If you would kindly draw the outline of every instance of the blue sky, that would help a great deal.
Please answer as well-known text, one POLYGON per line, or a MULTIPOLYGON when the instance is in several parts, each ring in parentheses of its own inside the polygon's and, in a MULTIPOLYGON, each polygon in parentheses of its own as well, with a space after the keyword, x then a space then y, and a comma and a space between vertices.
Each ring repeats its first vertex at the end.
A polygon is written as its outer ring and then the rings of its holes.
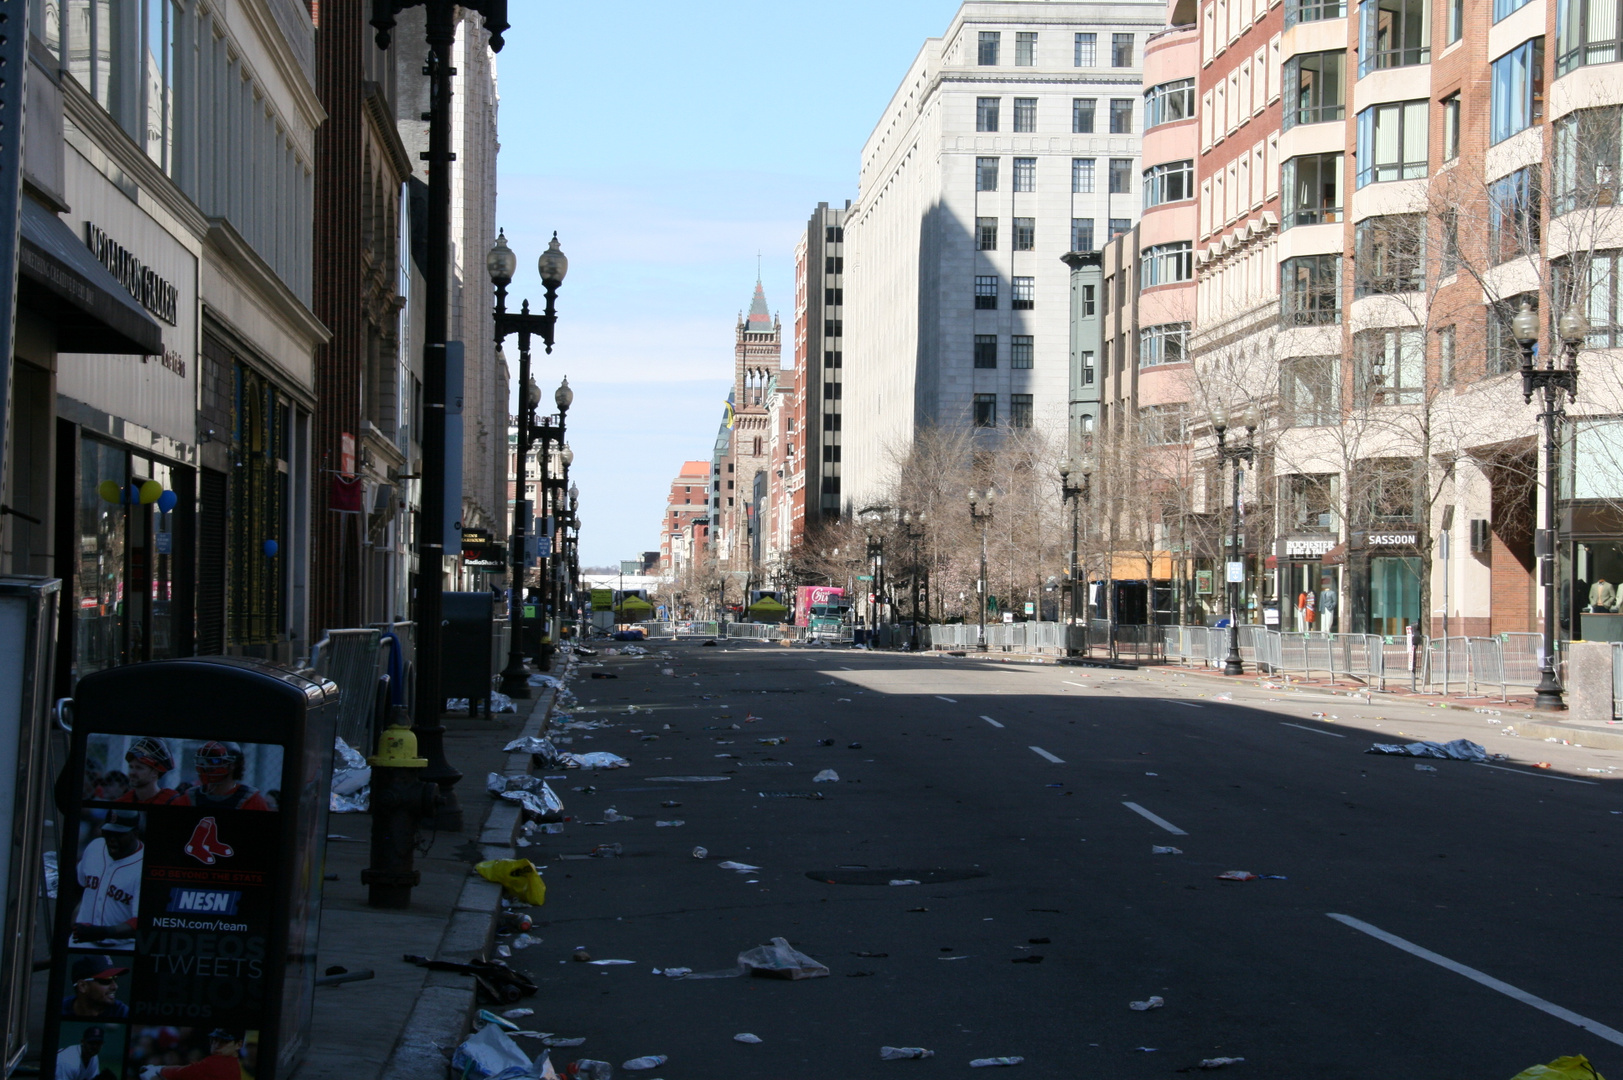
MULTIPOLYGON (((497 217, 521 263, 510 295, 539 303, 542 294, 534 262, 555 229, 572 264, 560 294, 556 350, 535 371, 546 397, 566 373, 577 393, 568 424, 581 502, 583 565, 611 564, 655 547, 669 482, 685 458, 708 458, 731 377, 733 326, 753 291, 758 255, 768 303, 792 325, 793 248, 816 203, 854 199, 861 146, 925 38, 943 33, 958 7, 956 0, 756 0, 700 0, 686 4, 631 0, 615 5, 514 4, 498 71, 501 98, 497 217)), ((786 330, 785 364, 793 358, 786 330)))

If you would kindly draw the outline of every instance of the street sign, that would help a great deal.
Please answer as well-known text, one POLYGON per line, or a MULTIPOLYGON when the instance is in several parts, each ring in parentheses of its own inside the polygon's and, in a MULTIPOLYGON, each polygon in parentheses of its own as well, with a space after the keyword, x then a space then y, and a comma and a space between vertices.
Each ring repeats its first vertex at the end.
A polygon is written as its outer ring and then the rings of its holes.
POLYGON ((857 580, 862 581, 872 581, 873 579, 872 575, 858 575, 857 580))
POLYGON ((1243 584, 1245 578, 1243 561, 1236 560, 1227 562, 1226 582, 1233 584, 1243 584))
POLYGON ((1024 613, 1027 615, 1031 615, 1035 613, 1035 604, 1029 601, 1024 603, 1024 613))

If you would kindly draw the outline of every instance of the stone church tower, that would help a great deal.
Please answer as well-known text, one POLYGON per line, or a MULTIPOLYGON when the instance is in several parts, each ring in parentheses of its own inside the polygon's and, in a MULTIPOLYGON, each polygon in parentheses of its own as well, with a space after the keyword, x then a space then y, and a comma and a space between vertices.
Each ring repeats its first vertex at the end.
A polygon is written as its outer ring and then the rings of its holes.
MULTIPOLYGON (((781 360, 781 321, 769 311, 759 279, 747 314, 740 314, 735 333, 735 376, 732 396, 733 423, 722 470, 720 517, 723 527, 717 539, 722 570, 743 571, 760 566, 764 541, 762 517, 766 510, 771 447, 770 410, 781 360)), ((743 588, 740 578, 735 587, 743 588)))

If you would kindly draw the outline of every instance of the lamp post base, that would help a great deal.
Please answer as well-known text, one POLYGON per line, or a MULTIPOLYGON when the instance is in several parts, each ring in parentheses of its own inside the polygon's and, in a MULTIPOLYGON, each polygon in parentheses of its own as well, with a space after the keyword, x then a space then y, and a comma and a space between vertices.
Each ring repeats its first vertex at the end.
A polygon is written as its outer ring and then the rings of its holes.
POLYGON ((528 700, 531 696, 530 687, 528 682, 529 674, 520 661, 516 669, 512 662, 500 674, 499 692, 515 700, 528 700))
POLYGON ((1224 676, 1240 676, 1244 674, 1244 668, 1243 661, 1237 657, 1230 657, 1225 660, 1223 671, 1224 676))
POLYGON ((1563 711, 1567 708, 1564 702, 1562 689, 1556 681, 1553 672, 1547 668, 1541 672, 1541 679, 1535 690, 1533 709, 1544 711, 1563 711))

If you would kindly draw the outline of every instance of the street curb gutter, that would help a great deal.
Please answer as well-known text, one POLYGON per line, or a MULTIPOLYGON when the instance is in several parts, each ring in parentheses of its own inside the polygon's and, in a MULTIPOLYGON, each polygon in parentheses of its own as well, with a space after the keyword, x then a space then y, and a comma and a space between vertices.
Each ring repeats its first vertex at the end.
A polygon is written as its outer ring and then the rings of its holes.
POLYGON ((1550 722, 1522 719, 1514 721, 1507 721, 1506 726, 1514 726, 1517 735, 1525 738, 1543 740, 1552 738, 1586 748, 1611 749, 1623 749, 1623 730, 1610 731, 1558 722, 1550 722))
MULTIPOLYGON (((380 1073, 380 1080, 445 1080, 449 1071, 449 1054, 470 1029, 479 1008, 476 989, 469 976, 448 972, 430 972, 405 1024, 403 1032, 380 1073)), ((501 910, 502 886, 470 874, 433 956, 437 959, 466 962, 476 956, 489 956, 501 910)), ((486 799, 480 783, 480 797, 486 800, 486 813, 476 832, 481 859, 516 857, 516 840, 523 821, 521 809, 516 803, 486 799)), ((535 736, 544 733, 557 698, 557 690, 543 688, 518 736, 535 736)), ((516 751, 508 755, 505 775, 528 775, 531 771, 531 755, 516 751)))

